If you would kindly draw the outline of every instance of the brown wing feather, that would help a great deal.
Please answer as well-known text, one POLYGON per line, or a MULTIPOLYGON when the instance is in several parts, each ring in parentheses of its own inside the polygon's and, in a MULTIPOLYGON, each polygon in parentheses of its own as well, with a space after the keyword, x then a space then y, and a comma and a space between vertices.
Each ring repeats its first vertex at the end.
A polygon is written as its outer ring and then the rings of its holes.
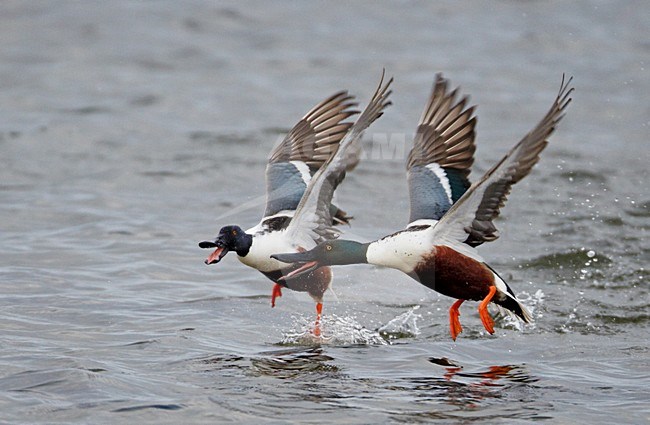
POLYGON ((340 144, 322 167, 314 175, 306 189, 287 229, 287 234, 294 238, 298 238, 306 232, 310 234, 313 240, 319 242, 323 240, 338 237, 339 232, 331 227, 332 220, 330 205, 334 190, 343 178, 348 164, 348 151, 359 143, 363 132, 377 119, 383 115, 383 110, 391 104, 389 97, 391 93, 389 89, 393 79, 384 84, 384 71, 382 76, 378 86, 371 100, 340 144))
POLYGON ((358 105, 353 101, 353 96, 348 95, 347 91, 341 91, 331 96, 318 104, 307 113, 290 131, 285 138, 271 153, 268 162, 272 163, 294 161, 303 161, 314 169, 318 169, 326 161, 352 125, 351 122, 341 122, 351 116, 357 114, 358 110, 350 109, 358 105))
POLYGON ((475 134, 476 117, 472 117, 475 107, 465 108, 470 97, 464 95, 458 102, 456 99, 459 89, 448 92, 448 81, 441 74, 437 74, 433 89, 418 125, 413 147, 410 152, 407 163, 407 170, 416 165, 426 165, 432 163, 437 163, 444 168, 454 168, 461 172, 465 177, 469 175, 476 147, 474 142, 475 134))
MULTIPOLYGON (((465 230, 470 234, 466 242, 474 246, 485 242, 495 240, 500 235, 492 222, 500 213, 500 209, 505 203, 513 185, 529 174, 532 168, 539 160, 539 155, 548 143, 548 139, 555 129, 557 124, 564 117, 564 112, 571 100, 570 96, 574 89, 570 85, 573 78, 569 78, 566 82, 563 76, 560 90, 550 110, 534 129, 527 134, 523 138, 505 157, 489 170, 476 186, 483 184, 489 179, 495 177, 494 181, 488 183, 476 212, 472 225, 465 230)), ((474 191, 471 187, 468 192, 474 191)))

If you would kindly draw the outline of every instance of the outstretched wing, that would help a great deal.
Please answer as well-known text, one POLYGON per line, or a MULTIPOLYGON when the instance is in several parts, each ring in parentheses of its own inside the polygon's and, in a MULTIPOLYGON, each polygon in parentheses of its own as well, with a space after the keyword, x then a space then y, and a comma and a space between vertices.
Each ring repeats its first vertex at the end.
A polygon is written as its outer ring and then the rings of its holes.
POLYGON ((475 144, 475 127, 477 120, 473 115, 475 107, 464 108, 469 100, 467 95, 456 101, 459 88, 448 92, 448 81, 441 74, 437 74, 433 89, 418 126, 413 146, 408 157, 407 172, 410 200, 410 223, 420 219, 432 219, 439 220, 470 186, 468 177, 474 160, 475 144))
POLYGON ((332 221, 329 207, 334 190, 345 174, 347 163, 347 156, 350 149, 354 150, 364 131, 378 118, 382 115, 385 108, 391 104, 387 99, 391 93, 388 89, 392 82, 392 77, 387 83, 383 85, 384 77, 382 73, 382 78, 376 91, 368 105, 362 113, 341 142, 337 150, 319 170, 312 179, 305 192, 287 229, 288 236, 293 240, 298 240, 306 231, 315 242, 338 237, 338 232, 331 225, 332 221))
POLYGON ((324 100, 309 111, 291 130, 282 142, 271 152, 266 170, 267 200, 264 217, 272 216, 282 210, 295 210, 312 176, 327 160, 353 124, 341 121, 359 112, 351 109, 357 105, 346 91, 341 91, 324 100))
POLYGON ((570 86, 572 78, 565 82, 564 75, 560 90, 552 106, 546 115, 532 131, 525 135, 523 139, 515 146, 456 202, 435 226, 432 236, 436 243, 442 240, 453 244, 466 254, 472 255, 475 251, 459 241, 474 246, 498 238, 498 232, 492 221, 497 217, 507 198, 512 186, 526 176, 538 161, 541 151, 546 147, 548 138, 564 115, 565 110, 571 100, 570 95, 574 89, 570 86))

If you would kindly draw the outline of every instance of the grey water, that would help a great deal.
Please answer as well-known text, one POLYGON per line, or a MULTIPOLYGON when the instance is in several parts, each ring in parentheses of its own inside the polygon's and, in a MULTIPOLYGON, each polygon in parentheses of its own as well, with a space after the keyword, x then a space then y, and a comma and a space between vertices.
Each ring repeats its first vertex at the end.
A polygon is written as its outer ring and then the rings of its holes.
POLYGON ((150 2, 0 2, 0 423, 579 423, 650 423, 649 287, 648 272, 650 93, 650 7, 646 1, 533 1, 183 2, 150 2), (345 236, 367 241, 403 228, 408 216, 404 160, 436 72, 443 73, 478 105, 477 159, 471 177, 474 181, 543 117, 557 93, 563 73, 574 76, 574 99, 534 172, 515 187, 497 223, 502 238, 481 248, 481 253, 521 297, 536 317, 532 326, 497 318, 495 336, 485 334, 473 302, 461 309, 464 331, 455 343, 449 336, 447 310, 453 303, 395 271, 365 266, 337 267, 332 291, 326 294, 322 340, 309 335, 315 307, 307 295, 285 290, 275 309, 270 308, 271 282, 230 255, 219 264, 208 267, 196 242, 214 237, 223 224, 256 225, 263 211, 265 161, 272 147, 311 106, 338 90, 348 89, 364 106, 384 69, 395 78, 393 104, 364 137, 364 160, 346 178, 337 194, 336 203, 355 217, 345 236))

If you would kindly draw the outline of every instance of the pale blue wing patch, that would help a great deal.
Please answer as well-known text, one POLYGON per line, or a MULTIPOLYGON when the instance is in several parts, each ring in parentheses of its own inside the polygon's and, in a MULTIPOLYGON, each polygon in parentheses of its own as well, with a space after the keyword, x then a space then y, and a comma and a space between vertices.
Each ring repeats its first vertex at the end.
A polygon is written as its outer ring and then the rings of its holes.
POLYGON ((410 201, 410 214, 409 223, 422 219, 431 219, 438 220, 451 208, 452 202, 452 193, 449 181, 444 170, 436 164, 429 164, 437 167, 423 166, 414 166, 409 169, 408 174, 408 181, 410 201))
POLYGON ((309 182, 310 176, 309 170, 306 164, 298 161, 271 163, 267 165, 266 172, 267 197, 264 217, 272 216, 281 211, 295 210, 299 203, 309 182))
POLYGON ((419 123, 413 145, 408 157, 407 164, 411 208, 410 223, 419 220, 439 220, 470 186, 468 177, 474 160, 476 119, 473 115, 475 107, 466 107, 469 97, 463 96, 457 101, 460 89, 449 90, 449 82, 441 74, 437 74, 434 86, 419 123))
POLYGON ((334 190, 344 177, 348 162, 348 152, 358 143, 364 131, 378 118, 383 114, 383 110, 391 103, 387 100, 390 94, 389 88, 392 81, 392 77, 384 86, 382 73, 382 78, 378 87, 370 102, 338 146, 337 150, 314 175, 306 189, 304 194, 287 229, 287 234, 294 239, 307 234, 315 241, 320 242, 325 239, 331 239, 339 236, 339 232, 332 228, 331 201, 334 190))

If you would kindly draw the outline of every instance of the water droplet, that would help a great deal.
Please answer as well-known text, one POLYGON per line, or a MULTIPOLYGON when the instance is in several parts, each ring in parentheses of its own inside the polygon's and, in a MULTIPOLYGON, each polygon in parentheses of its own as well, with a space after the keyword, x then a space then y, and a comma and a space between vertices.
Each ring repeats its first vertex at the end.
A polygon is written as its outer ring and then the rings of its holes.
POLYGON ((593 258, 596 254, 595 251, 591 250, 590 249, 587 253, 587 255, 589 258, 593 258))

